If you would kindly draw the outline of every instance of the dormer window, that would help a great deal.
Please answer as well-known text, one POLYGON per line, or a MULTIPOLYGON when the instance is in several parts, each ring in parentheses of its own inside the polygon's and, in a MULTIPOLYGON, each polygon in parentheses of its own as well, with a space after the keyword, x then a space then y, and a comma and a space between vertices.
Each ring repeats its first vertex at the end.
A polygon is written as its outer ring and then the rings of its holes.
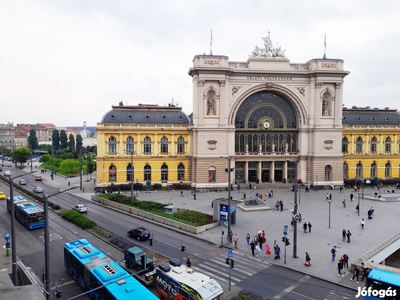
POLYGON ((128 117, 128 120, 132 120, 132 116, 130 114, 128 117))
POLYGON ((371 121, 374 122, 375 120, 375 118, 373 117, 371 117, 371 121))
POLYGON ((115 116, 113 115, 111 115, 111 119, 114 120, 115 118, 115 116))
POLYGON ((357 117, 356 120, 359 121, 362 119, 359 117, 357 117))
POLYGON ((148 115, 144 118, 147 120, 151 119, 150 118, 148 115))
POLYGON ((388 122, 389 120, 389 118, 387 117, 385 117, 385 121, 388 122))

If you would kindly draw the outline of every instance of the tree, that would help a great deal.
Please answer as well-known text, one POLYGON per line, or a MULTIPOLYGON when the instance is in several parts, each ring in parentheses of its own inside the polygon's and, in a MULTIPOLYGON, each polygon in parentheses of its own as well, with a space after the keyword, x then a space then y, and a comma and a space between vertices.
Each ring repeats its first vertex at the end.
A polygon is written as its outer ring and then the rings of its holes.
POLYGON ((75 147, 75 139, 73 135, 74 134, 70 134, 69 136, 68 147, 71 152, 73 152, 75 147))
POLYGON ((24 148, 19 148, 12 151, 11 155, 12 157, 15 161, 20 163, 21 165, 25 163, 31 158, 32 154, 32 152, 30 148, 28 147, 22 147, 24 148))
POLYGON ((68 143, 68 139, 65 131, 63 130, 61 130, 60 135, 60 149, 67 149, 68 143))
POLYGON ((33 150, 38 148, 38 140, 36 135, 36 131, 33 129, 32 128, 29 132, 28 141, 29 148, 33 151, 33 150))
POLYGON ((81 135, 79 134, 77 134, 76 139, 76 150, 78 154, 80 153, 83 145, 83 140, 81 135))
POLYGON ((54 129, 52 135, 52 142, 53 150, 56 151, 60 148, 60 138, 59 133, 57 129, 54 129))
POLYGON ((88 154, 87 157, 87 173, 90 174, 90 179, 92 174, 95 170, 96 165, 95 162, 94 162, 91 154, 88 154))

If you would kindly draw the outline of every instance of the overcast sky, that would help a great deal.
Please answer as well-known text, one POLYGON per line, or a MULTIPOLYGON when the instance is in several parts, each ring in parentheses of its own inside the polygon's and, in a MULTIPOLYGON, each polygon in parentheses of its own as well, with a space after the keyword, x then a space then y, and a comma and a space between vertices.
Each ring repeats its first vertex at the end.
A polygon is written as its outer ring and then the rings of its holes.
POLYGON ((156 0, 149 1, 95 0, 91 1, 79 0, 58 1, 54 0, 1 0, 0 7, 0 123, 52 123, 58 126, 81 126, 85 120, 88 126, 95 126, 109 109, 121 101, 129 105, 144 103, 167 105, 172 99, 189 115, 192 111, 192 81, 188 73, 194 55, 210 52, 210 30, 213 30, 213 55, 227 55, 231 61, 246 61, 255 46, 263 46, 262 38, 270 32, 273 45, 279 44, 292 63, 304 63, 313 58, 322 58, 324 50, 324 34, 327 36, 327 57, 344 59, 346 69, 352 73, 344 79, 344 103, 346 107, 356 106, 387 107, 400 109, 398 92, 400 80, 400 0, 369 0, 335 1, 311 0, 274 1, 204 0, 200 1, 156 0))

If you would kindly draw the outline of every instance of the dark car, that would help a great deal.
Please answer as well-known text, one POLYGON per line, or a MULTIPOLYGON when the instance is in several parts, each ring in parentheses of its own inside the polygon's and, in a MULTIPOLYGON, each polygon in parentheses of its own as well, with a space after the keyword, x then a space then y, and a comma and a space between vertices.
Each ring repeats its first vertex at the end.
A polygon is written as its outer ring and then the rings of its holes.
POLYGON ((131 237, 136 239, 139 241, 145 240, 150 238, 150 231, 143 227, 138 227, 134 229, 132 229, 127 233, 129 237, 131 237))

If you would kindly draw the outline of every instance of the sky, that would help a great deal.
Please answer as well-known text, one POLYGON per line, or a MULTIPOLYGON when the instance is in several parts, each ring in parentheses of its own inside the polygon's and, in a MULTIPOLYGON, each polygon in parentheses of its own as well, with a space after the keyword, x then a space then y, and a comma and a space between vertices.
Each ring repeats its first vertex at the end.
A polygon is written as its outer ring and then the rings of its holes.
POLYGON ((324 38, 326 34, 326 57, 344 59, 344 69, 351 72, 344 81, 344 107, 356 106, 387 107, 400 110, 400 98, 397 94, 400 81, 400 0, 354 0, 350 1, 312 0, 260 1, 218 0, 163 0, 144 1, 132 0, 33 0, 1 0, 0 8, 0 123, 52 123, 58 127, 67 126, 81 126, 85 120, 88 126, 95 126, 110 109, 121 101, 126 105, 136 105, 140 103, 166 105, 173 100, 188 116, 192 111, 192 78, 188 75, 194 56, 210 52, 210 39, 212 29, 212 51, 214 55, 227 55, 230 61, 246 61, 255 46, 263 46, 262 38, 270 34, 273 45, 279 44, 292 63, 304 63, 314 58, 321 58, 324 53, 324 38))

